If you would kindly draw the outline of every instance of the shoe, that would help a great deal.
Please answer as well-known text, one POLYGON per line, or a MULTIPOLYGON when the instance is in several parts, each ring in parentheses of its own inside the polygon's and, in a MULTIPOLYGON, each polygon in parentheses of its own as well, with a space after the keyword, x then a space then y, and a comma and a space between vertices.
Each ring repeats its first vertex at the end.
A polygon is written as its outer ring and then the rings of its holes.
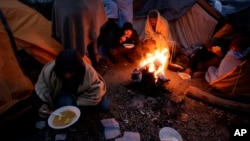
POLYGON ((37 121, 35 124, 35 127, 38 129, 44 129, 46 126, 46 122, 42 120, 39 120, 41 121, 37 121))

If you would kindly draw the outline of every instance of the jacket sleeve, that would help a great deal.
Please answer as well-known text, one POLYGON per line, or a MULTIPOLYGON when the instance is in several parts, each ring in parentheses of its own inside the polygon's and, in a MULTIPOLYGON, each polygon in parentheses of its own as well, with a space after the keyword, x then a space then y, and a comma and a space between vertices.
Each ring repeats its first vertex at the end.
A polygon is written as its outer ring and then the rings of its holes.
POLYGON ((83 83, 81 84, 78 90, 77 99, 77 105, 80 106, 93 106, 98 104, 102 99, 106 92, 106 85, 105 81, 102 76, 98 73, 90 66, 89 67, 87 63, 86 65, 86 69, 87 69, 85 74, 83 83))
MULTIPOLYGON (((53 102, 52 93, 53 93, 52 84, 51 82, 55 82, 56 81, 51 81, 52 78, 53 80, 53 75, 54 75, 52 70, 54 65, 53 64, 55 63, 51 62, 47 64, 46 64, 41 71, 39 75, 38 80, 35 85, 35 90, 37 95, 42 101, 47 103, 51 106, 53 106, 53 102)), ((56 78, 55 75, 54 78, 56 78)))

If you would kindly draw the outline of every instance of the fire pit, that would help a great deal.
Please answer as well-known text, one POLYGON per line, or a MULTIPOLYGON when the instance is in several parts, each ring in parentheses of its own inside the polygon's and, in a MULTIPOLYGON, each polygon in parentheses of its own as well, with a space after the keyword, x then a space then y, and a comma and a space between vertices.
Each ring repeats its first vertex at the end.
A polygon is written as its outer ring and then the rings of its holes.
POLYGON ((163 74, 161 74, 157 77, 154 76, 154 73, 149 71, 148 68, 149 67, 144 67, 146 68, 138 68, 134 69, 134 71, 132 73, 131 78, 133 83, 140 83, 144 86, 146 87, 148 86, 152 87, 153 86, 159 87, 163 86, 169 82, 170 80, 166 78, 163 74))
POLYGON ((141 59, 140 66, 134 69, 131 76, 132 82, 137 84, 137 86, 143 88, 144 91, 148 93, 155 93, 155 90, 157 90, 160 88, 165 88, 165 84, 167 84, 170 80, 165 77, 165 71, 167 67, 169 59, 169 55, 170 56, 168 48, 166 48, 162 50, 154 50, 156 51, 152 53, 148 53, 142 60, 141 59))

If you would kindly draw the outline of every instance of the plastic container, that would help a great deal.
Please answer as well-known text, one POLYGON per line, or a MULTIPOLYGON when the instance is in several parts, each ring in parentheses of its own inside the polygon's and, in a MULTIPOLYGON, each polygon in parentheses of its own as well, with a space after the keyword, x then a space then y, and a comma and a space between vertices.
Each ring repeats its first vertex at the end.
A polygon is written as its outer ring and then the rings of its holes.
POLYGON ((165 127, 161 129, 159 133, 159 137, 161 141, 183 141, 183 140, 180 134, 174 129, 170 127, 165 127))

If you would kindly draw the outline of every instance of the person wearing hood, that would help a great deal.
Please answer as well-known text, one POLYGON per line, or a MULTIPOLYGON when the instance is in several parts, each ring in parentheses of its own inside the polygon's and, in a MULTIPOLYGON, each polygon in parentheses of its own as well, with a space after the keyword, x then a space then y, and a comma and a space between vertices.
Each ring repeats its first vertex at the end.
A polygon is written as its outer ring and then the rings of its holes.
POLYGON ((156 10, 151 10, 148 15, 145 24, 145 35, 143 41, 144 44, 148 44, 150 43, 156 46, 151 48, 153 48, 162 49, 167 47, 168 49, 169 47, 169 41, 172 41, 172 37, 169 26, 168 21, 162 17, 158 11, 156 10))
POLYGON ((34 93, 35 99, 34 105, 37 110, 38 114, 41 118, 46 118, 55 110, 63 106, 71 105, 79 107, 80 109, 86 107, 93 107, 105 111, 109 111, 109 101, 106 96, 106 84, 104 80, 101 75, 97 73, 93 67, 88 63, 83 60, 81 54, 76 49, 68 48, 70 49, 65 49, 60 52, 55 60, 48 63, 43 67, 38 78, 38 80, 35 85, 35 89, 34 93))

